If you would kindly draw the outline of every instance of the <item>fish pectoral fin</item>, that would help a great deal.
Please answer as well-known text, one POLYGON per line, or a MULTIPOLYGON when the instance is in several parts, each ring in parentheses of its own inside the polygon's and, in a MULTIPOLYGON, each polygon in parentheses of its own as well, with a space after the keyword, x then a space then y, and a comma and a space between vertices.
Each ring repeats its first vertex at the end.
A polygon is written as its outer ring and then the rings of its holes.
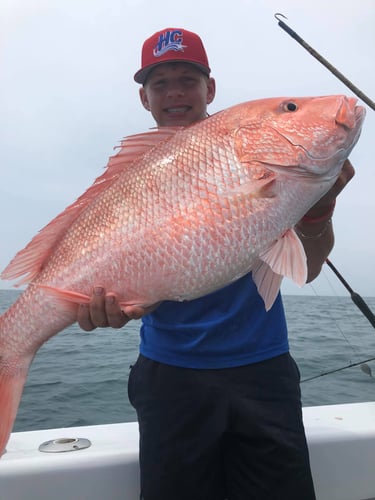
POLYGON ((5 451, 5 448, 12 430, 21 398, 28 371, 32 359, 25 360, 20 368, 18 360, 7 360, 0 355, 0 458, 5 451))
POLYGON ((275 178, 263 178, 257 180, 244 183, 230 190, 230 194, 237 195, 242 195, 249 196, 253 198, 273 198, 276 196, 275 183, 275 178))
POLYGON ((294 281, 297 285, 302 286, 306 283, 307 277, 307 261, 305 252, 301 242, 293 229, 290 229, 278 240, 259 256, 259 262, 252 270, 253 279, 257 287, 259 293, 265 302, 266 310, 271 308, 280 288, 283 276, 287 277, 294 281))

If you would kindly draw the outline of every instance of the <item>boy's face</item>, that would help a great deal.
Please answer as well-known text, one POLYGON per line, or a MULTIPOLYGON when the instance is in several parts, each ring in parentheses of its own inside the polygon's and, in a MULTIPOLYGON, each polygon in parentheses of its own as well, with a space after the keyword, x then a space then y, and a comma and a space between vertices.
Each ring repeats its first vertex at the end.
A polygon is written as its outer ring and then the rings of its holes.
POLYGON ((143 87, 140 88, 140 95, 143 106, 151 112, 158 126, 186 126, 206 117, 207 111, 207 104, 211 103, 215 95, 215 80, 206 76, 196 67, 188 63, 179 63, 162 63, 152 70, 143 87))

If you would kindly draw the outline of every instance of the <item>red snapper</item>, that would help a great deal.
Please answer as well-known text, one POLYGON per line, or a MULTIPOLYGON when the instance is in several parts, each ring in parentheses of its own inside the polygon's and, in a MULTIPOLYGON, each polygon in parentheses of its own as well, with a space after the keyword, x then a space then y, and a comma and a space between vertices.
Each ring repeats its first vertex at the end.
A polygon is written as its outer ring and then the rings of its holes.
POLYGON ((16 255, 1 275, 4 280, 24 276, 22 283, 30 282, 28 288, 0 318, 0 455, 4 452, 14 421, 29 367, 36 352, 44 342, 76 320, 78 304, 89 300, 93 285, 100 284, 119 295, 123 305, 149 305, 165 300, 183 301, 197 298, 222 287, 251 271, 267 310, 272 306, 284 275, 303 285, 307 275, 306 258, 302 245, 292 227, 334 184, 342 166, 358 139, 364 117, 364 109, 356 104, 356 99, 343 96, 311 98, 272 98, 244 103, 225 110, 187 128, 164 128, 125 138, 118 153, 110 158, 107 169, 81 197, 40 231, 28 245, 16 255))

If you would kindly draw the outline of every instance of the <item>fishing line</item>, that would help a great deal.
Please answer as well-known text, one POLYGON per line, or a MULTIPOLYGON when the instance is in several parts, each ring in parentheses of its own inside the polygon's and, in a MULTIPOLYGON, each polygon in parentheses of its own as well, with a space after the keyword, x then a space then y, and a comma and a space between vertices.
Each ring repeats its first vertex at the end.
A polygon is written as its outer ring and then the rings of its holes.
MULTIPOLYGON (((352 349, 353 353, 356 357, 360 357, 360 353, 356 352, 356 348, 350 343, 350 341, 344 333, 340 326, 340 325, 337 320, 333 318, 333 320, 335 323, 337 328, 340 332, 342 336, 347 343, 350 348, 352 349)), ((338 300, 339 296, 336 290, 333 286, 328 276, 324 270, 324 268, 323 267, 322 274, 325 278, 327 283, 331 290, 333 296, 338 300)), ((328 260, 330 259, 326 259, 326 261, 327 265, 329 261, 329 267, 333 266, 333 264, 328 260)), ((338 272, 336 268, 335 269, 335 273, 338 272)), ((367 304, 365 304, 367 308, 368 308, 367 304)), ((372 314, 371 310, 369 314, 372 314)), ((364 302, 362 298, 360 299, 364 302)), ((312 285, 311 282, 310 285, 312 285)))
MULTIPOLYGON (((350 287, 350 286, 330 260, 327 257, 326 263, 333 271, 340 281, 348 291, 350 295, 353 302, 368 320, 375 329, 375 317, 374 315, 362 297, 350 287)), ((360 365, 362 371, 372 377, 371 368, 367 364, 367 362, 373 360, 374 358, 367 360, 363 360, 357 363, 352 363, 341 368, 326 372, 320 375, 302 380, 304 381, 311 380, 315 378, 356 366, 360 365)), ((349 340, 344 334, 336 321, 336 326, 337 326, 341 334, 348 344, 352 349, 354 354, 359 357, 359 355, 351 344, 349 340)), ((331 285, 326 275, 325 275, 329 284, 331 285)))
POLYGON ((279 18, 282 17, 287 20, 287 17, 280 13, 277 13, 273 15, 277 20, 280 27, 285 31, 294 39, 304 48, 315 58, 321 63, 331 72, 343 83, 356 95, 363 101, 372 109, 375 110, 375 102, 373 101, 349 80, 338 70, 304 40, 283 21, 279 18))
MULTIPOLYGON (((301 379, 301 383, 306 382, 325 376, 342 371, 349 368, 360 366, 361 370, 372 378, 372 369, 366 364, 370 361, 374 361, 375 357, 367 359, 356 362, 352 362, 339 368, 329 370, 316 375, 301 379)), ((352 350, 353 354, 357 359, 361 357, 357 349, 352 345, 350 341, 344 333, 337 320, 331 316, 338 330, 350 349, 352 350)), ((332 292, 336 299, 339 297, 328 276, 323 269, 322 273, 326 280, 332 292)), ((312 283, 309 283, 310 286, 313 290, 316 296, 318 296, 317 292, 314 287, 312 283)))
MULTIPOLYGON (((330 312, 330 318, 333 322, 350 349, 353 351, 353 355, 357 357, 360 357, 360 355, 356 350, 354 346, 352 345, 347 337, 344 333, 341 327, 336 318, 334 318, 331 311, 330 312)), ((338 295, 336 292, 324 270, 323 270, 322 274, 324 275, 333 295, 336 299, 338 299, 338 295)), ((320 297, 313 284, 314 283, 309 283, 310 287, 312 288, 314 292, 316 297, 320 297)))
MULTIPOLYGON (((300 383, 308 382, 309 381, 325 376, 347 369, 353 367, 360 366, 363 372, 372 377, 372 373, 371 369, 366 363, 375 359, 375 357, 372 358, 355 362, 350 362, 349 364, 333 369, 302 379, 301 379, 300 383)), ((331 315, 331 319, 333 322, 348 346, 352 351, 353 355, 356 359, 361 358, 360 352, 359 354, 358 349, 354 347, 343 331, 336 318, 331 315)), ((323 275, 324 275, 331 290, 335 298, 339 298, 332 284, 323 270, 323 275)), ((320 297, 316 289, 313 284, 314 283, 309 283, 310 288, 312 289, 316 297, 320 297)))

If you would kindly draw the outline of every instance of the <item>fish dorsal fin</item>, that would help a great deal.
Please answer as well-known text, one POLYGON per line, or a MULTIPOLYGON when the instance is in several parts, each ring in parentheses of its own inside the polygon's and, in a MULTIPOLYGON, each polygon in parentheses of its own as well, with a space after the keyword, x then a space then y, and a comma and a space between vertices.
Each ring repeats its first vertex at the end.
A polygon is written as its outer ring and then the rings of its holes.
POLYGON ((270 247, 259 256, 259 262, 253 269, 252 274, 259 293, 262 297, 265 303, 266 311, 272 307, 280 288, 283 276, 288 277, 300 286, 305 285, 307 278, 307 260, 303 245, 293 229, 290 229, 278 240, 270 247))
POLYGON ((13 279, 24 276, 17 284, 18 286, 28 282, 35 278, 44 266, 55 246, 61 239, 71 225, 83 212, 98 195, 112 185, 123 172, 132 167, 133 163, 162 142, 169 140, 181 127, 163 127, 154 129, 148 132, 125 137, 117 147, 119 151, 109 159, 105 172, 97 178, 91 186, 73 203, 43 228, 30 242, 27 246, 16 255, 1 274, 1 279, 13 279))

